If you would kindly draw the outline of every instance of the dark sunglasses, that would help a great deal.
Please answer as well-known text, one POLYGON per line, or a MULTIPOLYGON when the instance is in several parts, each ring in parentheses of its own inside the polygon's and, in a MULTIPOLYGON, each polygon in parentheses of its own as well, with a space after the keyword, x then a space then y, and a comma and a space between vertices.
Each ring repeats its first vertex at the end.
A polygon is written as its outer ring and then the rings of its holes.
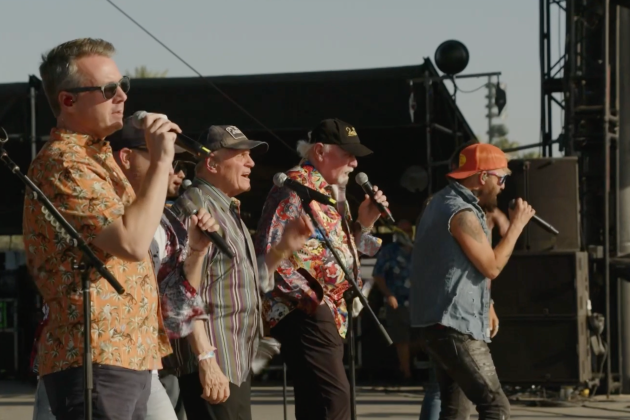
POLYGON ((177 174, 181 171, 184 175, 185 178, 188 174, 190 169, 194 169, 195 163, 195 162, 188 161, 182 160, 175 160, 174 159, 173 164, 174 173, 177 174))
POLYGON ((75 93, 96 91, 100 90, 106 100, 112 99, 116 94, 119 87, 125 94, 129 92, 130 88, 130 80, 127 76, 123 76, 118 82, 114 82, 101 86, 82 87, 66 89, 65 91, 71 93, 75 93))
MULTIPOLYGON (((196 163, 191 161, 181 160, 174 160, 172 165, 173 165, 174 174, 178 174, 179 172, 183 172, 185 178, 188 174, 190 169, 194 169, 196 163)), ((147 146, 137 146, 130 149, 133 150, 138 150, 148 152, 147 146)))
POLYGON ((501 175, 491 172, 486 172, 490 175, 492 175, 498 178, 498 185, 504 185, 508 176, 510 176, 507 174, 501 175))

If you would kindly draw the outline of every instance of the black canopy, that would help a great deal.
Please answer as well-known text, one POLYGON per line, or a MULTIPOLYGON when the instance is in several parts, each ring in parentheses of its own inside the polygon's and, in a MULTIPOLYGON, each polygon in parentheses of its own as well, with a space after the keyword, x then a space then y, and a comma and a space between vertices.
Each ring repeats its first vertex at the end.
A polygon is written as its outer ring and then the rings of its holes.
MULTIPOLYGON (((379 185, 387 194, 395 217, 415 220, 426 192, 410 192, 399 184, 401 176, 411 165, 426 166, 425 94, 423 84, 409 82, 425 75, 438 76, 430 60, 426 59, 422 65, 376 69, 242 76, 142 79, 133 80, 126 106, 126 115, 139 110, 163 113, 181 126, 185 133, 195 138, 211 124, 235 124, 250 138, 269 142, 271 151, 257 160, 252 176, 252 191, 240 196, 250 227, 254 228, 274 173, 286 170, 298 162, 294 149, 297 140, 306 138, 306 134, 320 119, 336 117, 354 125, 362 142, 375 151, 373 155, 360 159, 358 171, 367 172, 373 184, 379 185), (410 97, 413 92, 416 103, 413 123, 410 111, 410 97), (248 112, 240 109, 214 88, 213 84, 248 112), (271 130, 272 135, 250 116, 252 116, 271 130)), ((31 113, 30 86, 35 87, 37 149, 43 144, 55 122, 37 78, 31 77, 30 82, 0 85, 0 124, 13 136, 6 149, 25 173, 31 158, 31 113)), ((449 158, 457 144, 474 138, 474 134, 452 100, 443 83, 435 83, 431 100, 433 122, 450 129, 456 125, 461 135, 456 143, 453 135, 433 130, 431 145, 433 161, 441 161, 449 158)), ((0 169, 0 193, 3 198, 0 203, 0 234, 20 234, 24 188, 20 181, 4 169, 0 169)), ((433 191, 445 184, 446 165, 433 170, 433 191)), ((359 201, 363 195, 358 188, 351 188, 349 193, 359 201)))

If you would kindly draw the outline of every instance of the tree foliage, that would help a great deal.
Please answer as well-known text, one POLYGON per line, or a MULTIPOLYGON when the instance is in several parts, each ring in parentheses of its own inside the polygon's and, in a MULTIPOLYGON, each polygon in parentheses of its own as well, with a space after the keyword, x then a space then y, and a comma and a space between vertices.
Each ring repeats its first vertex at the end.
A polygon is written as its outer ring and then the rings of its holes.
MULTIPOLYGON (((510 152, 506 153, 510 159, 532 159, 541 157, 540 152, 534 149, 527 149, 523 151, 510 152)), ((492 144, 498 147, 503 150, 515 148, 520 146, 520 143, 515 141, 511 141, 506 137, 500 137, 502 138, 495 139, 492 144)))
POLYGON ((145 65, 135 68, 133 74, 128 71, 125 73, 128 77, 136 79, 157 78, 163 78, 167 76, 168 70, 161 71, 157 71, 149 70, 145 65))

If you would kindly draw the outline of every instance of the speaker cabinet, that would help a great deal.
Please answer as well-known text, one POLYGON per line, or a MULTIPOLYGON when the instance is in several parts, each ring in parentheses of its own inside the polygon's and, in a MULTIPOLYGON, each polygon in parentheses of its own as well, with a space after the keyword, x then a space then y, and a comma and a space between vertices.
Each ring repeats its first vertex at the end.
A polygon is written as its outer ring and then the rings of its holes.
POLYGON ((586 317, 567 316, 528 317, 502 317, 498 308, 498 314, 500 321, 500 330, 490 346, 499 378, 502 383, 519 384, 552 384, 565 385, 582 384, 592 379, 591 354, 588 344, 589 335, 586 317))
POLYGON ((492 295, 500 322, 500 329, 490 346, 499 377, 505 383, 538 383, 575 384, 584 383, 592 378, 591 355, 589 346, 588 315, 589 284, 588 279, 588 255, 584 252, 555 252, 545 253, 515 252, 498 278, 492 282, 492 295))
POLYGON ((498 278, 492 281, 491 295, 502 316, 564 316, 587 315, 587 308, 589 296, 588 265, 588 257, 586 252, 563 252, 533 253, 517 251, 512 256, 498 278))
POLYGON ((508 204, 511 199, 521 197, 534 207, 538 216, 556 228, 560 233, 556 236, 544 230, 533 221, 528 224, 516 245, 517 250, 539 251, 558 250, 580 250, 578 167, 577 157, 558 158, 518 159, 508 162, 513 175, 507 179, 505 190, 499 195, 499 207, 507 212, 508 204))

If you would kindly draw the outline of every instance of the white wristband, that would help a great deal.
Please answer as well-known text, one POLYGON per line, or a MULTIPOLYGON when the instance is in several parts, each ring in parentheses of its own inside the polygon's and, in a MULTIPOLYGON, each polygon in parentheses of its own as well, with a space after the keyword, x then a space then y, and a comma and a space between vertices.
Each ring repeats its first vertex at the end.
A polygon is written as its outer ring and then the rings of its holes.
POLYGON ((216 357, 215 350, 211 350, 200 354, 199 356, 198 354, 198 359, 199 363, 200 361, 216 357))

